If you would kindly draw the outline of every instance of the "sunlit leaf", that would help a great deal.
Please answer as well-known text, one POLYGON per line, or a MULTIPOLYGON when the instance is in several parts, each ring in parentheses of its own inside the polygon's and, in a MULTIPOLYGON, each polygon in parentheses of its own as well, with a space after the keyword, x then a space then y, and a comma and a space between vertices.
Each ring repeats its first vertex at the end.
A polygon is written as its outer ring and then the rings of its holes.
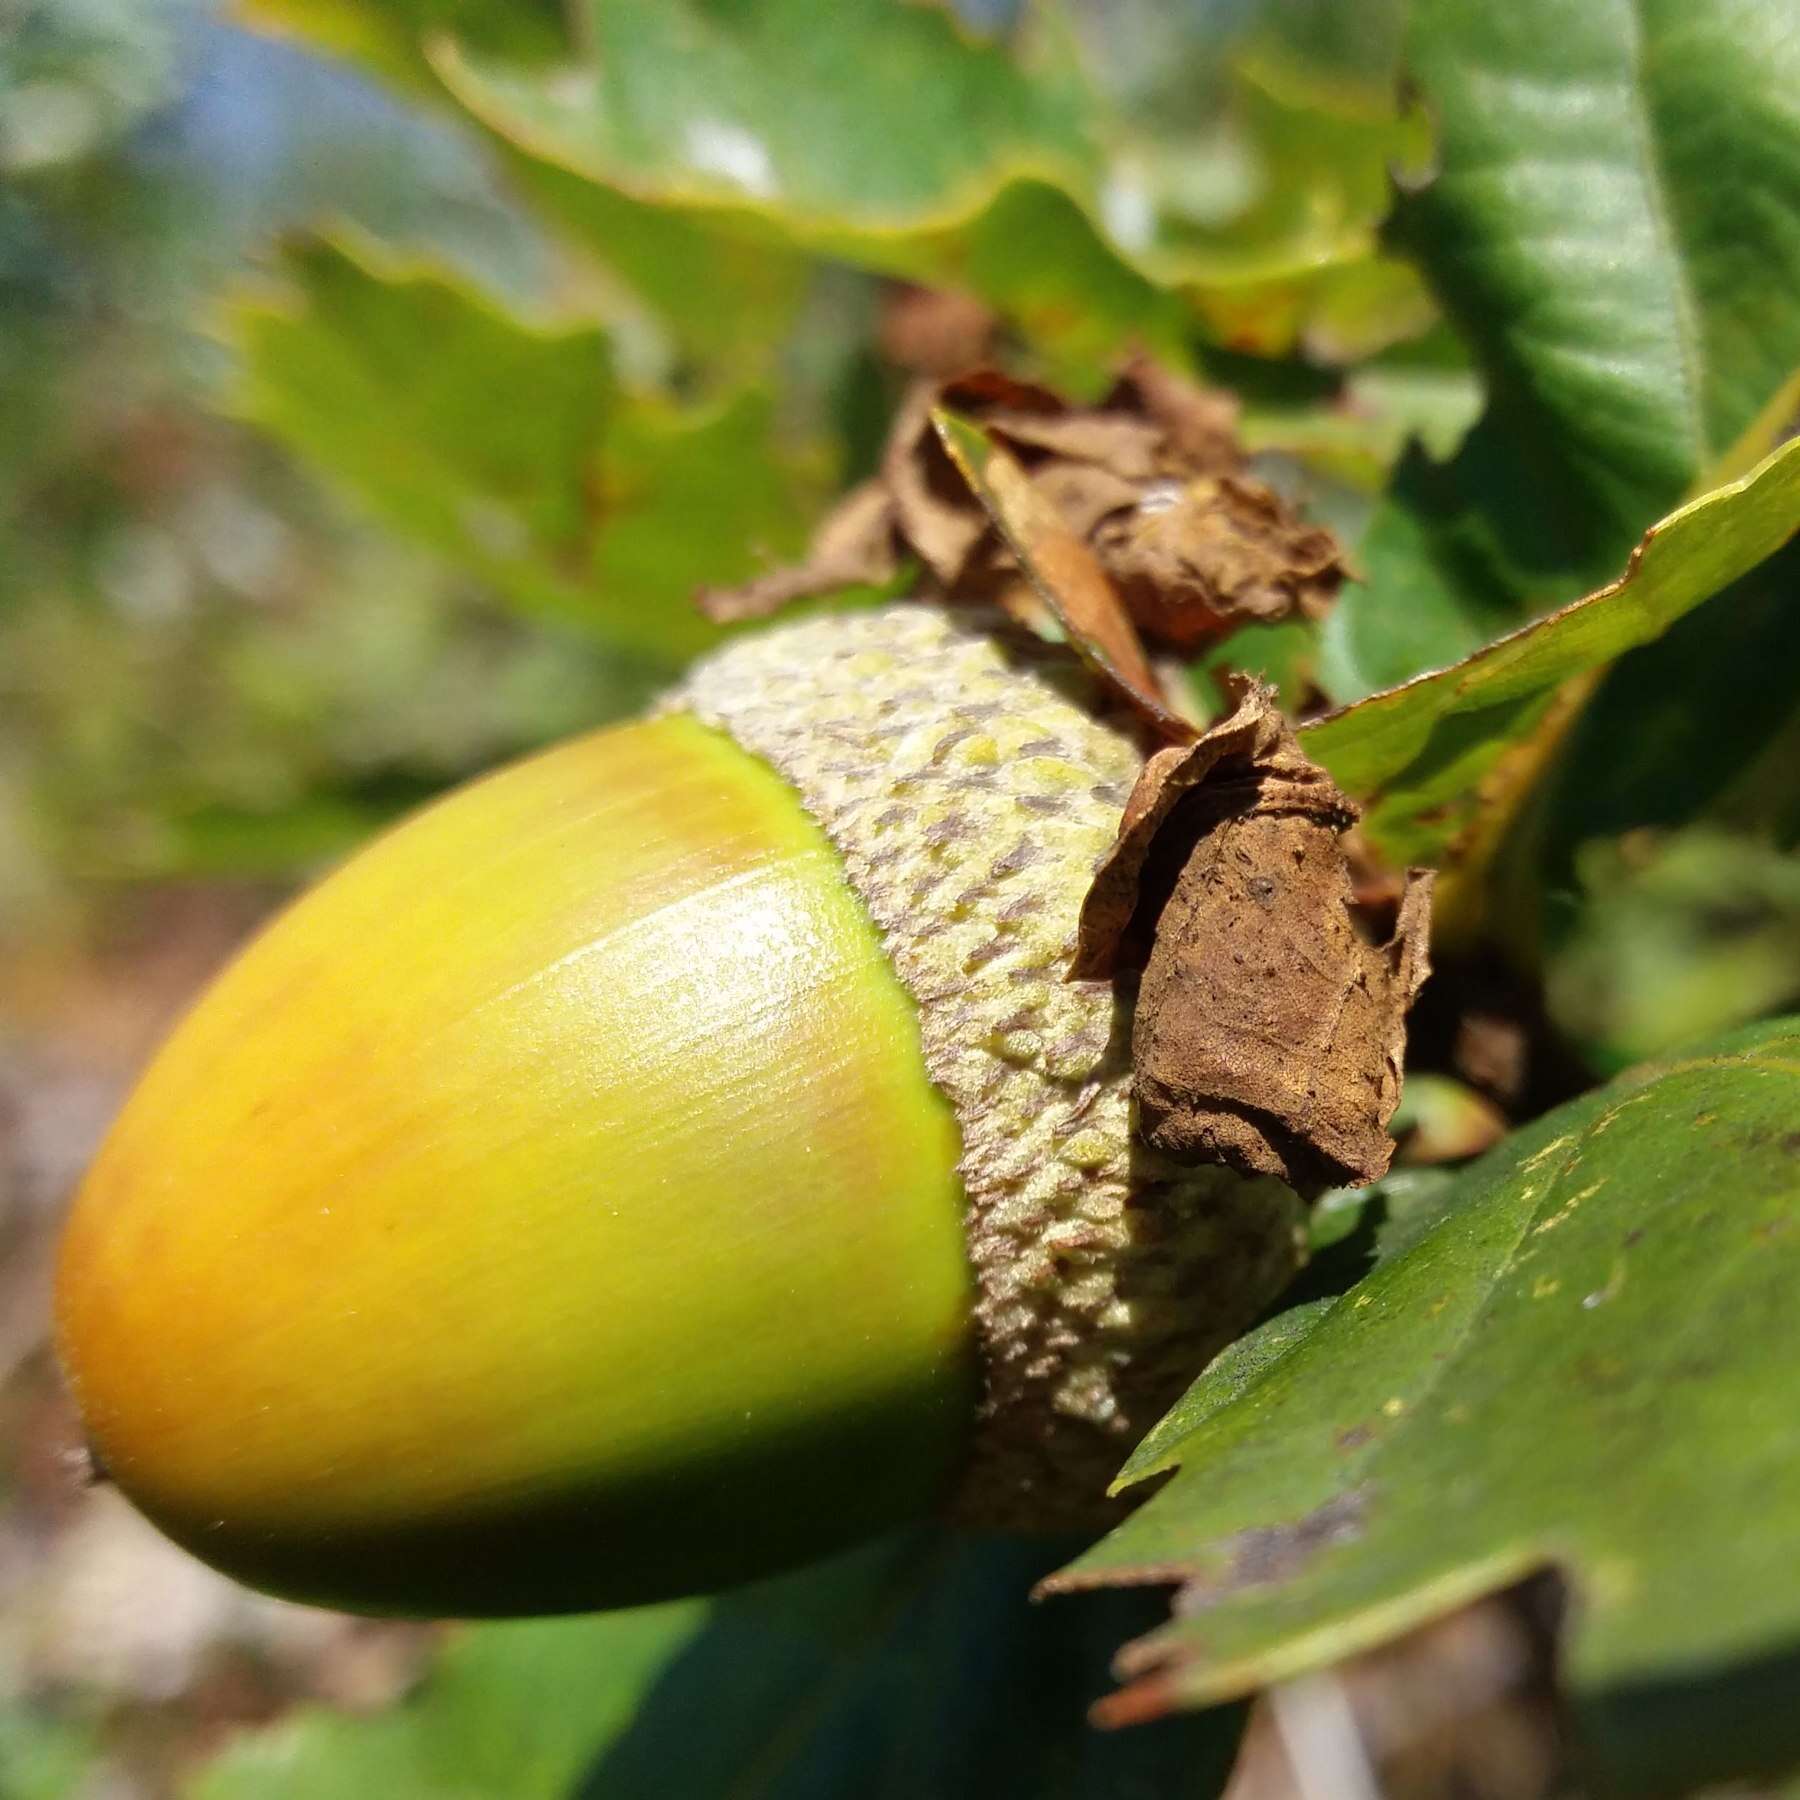
POLYGON ((1547 973, 1559 1025, 1602 1071, 1662 1046, 1672 1038, 1772 1009, 1786 994, 1780 904, 1771 913, 1764 899, 1779 854, 1800 844, 1800 694, 1792 675, 1800 663, 1800 544, 1792 543, 1658 639, 1621 659, 1585 706, 1519 823, 1503 842, 1491 878, 1491 913, 1516 961, 1547 973), (1681 873, 1665 865, 1667 832, 1692 830, 1724 852, 1711 873, 1691 851, 1677 850, 1681 873), (1688 1027, 1658 1023, 1653 992, 1681 1000, 1688 1027), (1742 905, 1724 895, 1734 870, 1749 878, 1742 905), (1646 983, 1631 967, 1642 956, 1651 979, 1646 983), (1638 924, 1655 943, 1633 941, 1638 924))
POLYGON ((1653 526, 1619 580, 1481 649, 1466 660, 1358 702, 1305 727, 1306 749, 1366 806, 1366 829, 1395 861, 1436 861, 1446 853, 1481 807, 1480 783, 1512 745, 1527 736, 1563 683, 1647 642, 1779 550, 1800 526, 1800 443, 1773 452, 1753 473, 1694 502, 1653 526))
POLYGON ((1792 740, 1800 715, 1800 545, 1791 544, 1721 592, 1718 603, 1678 621, 1653 644, 1631 653, 1613 668, 1570 738, 1551 792, 1545 826, 1547 880, 1561 880, 1576 845, 1642 827, 1676 827, 1711 813, 1785 843, 1800 840, 1800 785, 1793 780, 1792 740))
POLYGON ((355 59, 400 86, 414 90, 431 85, 421 54, 423 45, 436 35, 451 33, 486 50, 519 58, 549 57, 566 48, 563 9, 557 0, 418 0, 235 0, 235 9, 246 23, 263 30, 301 38, 332 54, 355 59))
POLYGON ((235 1742, 188 1787, 189 1800, 340 1800, 349 1795, 381 1796, 383 1800, 453 1800, 453 1796, 504 1795, 510 1800, 566 1800, 593 1755, 627 1728, 644 1695, 706 1624, 706 1604, 688 1602, 595 1618, 487 1625, 466 1630, 442 1652, 422 1687, 388 1711, 367 1718, 312 1708, 235 1742))
POLYGON ((690 604, 700 583, 733 579, 791 540, 802 520, 771 434, 768 401, 754 393, 693 416, 620 387, 606 334, 591 325, 529 325, 435 273, 384 272, 340 248, 316 242, 292 252, 284 265, 297 297, 241 304, 234 320, 246 363, 237 402, 244 414, 314 460, 323 472, 396 528, 416 536, 477 574, 520 608, 602 634, 617 645, 675 660, 715 635, 690 604))
POLYGON ((1439 174, 1398 212, 1395 231, 1479 356, 1490 382, 1490 410, 1451 464, 1411 463, 1363 547, 1367 584, 1347 597, 1327 634, 1325 676, 1333 696, 1344 701, 1464 655, 1508 621, 1579 591, 1614 568, 1649 521, 1698 488, 1755 460, 1784 421, 1772 404, 1800 366, 1800 46, 1787 0, 1693 7, 1682 0, 1608 0, 1572 9, 1555 0, 1496 7, 1474 0, 1415 7, 1406 52, 1411 73, 1440 124, 1439 174))
POLYGON ((664 376, 691 363, 714 385, 775 374, 805 298, 815 260, 782 244, 740 237, 715 228, 704 215, 641 200, 619 189, 601 185, 497 138, 494 143, 514 188, 531 201, 539 217, 559 231, 566 247, 591 257, 601 272, 601 300, 619 338, 621 362, 627 350, 624 333, 636 324, 654 339, 649 359, 664 376))
POLYGON ((335 0, 251 0, 254 19, 354 57, 418 96, 450 97, 487 129, 521 187, 696 344, 729 281, 693 287, 678 276, 698 258, 725 275, 740 264, 753 298, 810 253, 974 293, 1016 322, 1063 383, 1135 340, 1174 354, 1197 317, 1216 341, 1268 354, 1303 343, 1325 359, 1360 357, 1429 325, 1436 309, 1414 269, 1377 247, 1392 165, 1419 166, 1430 138, 1422 113, 1398 107, 1392 69, 1397 13, 1345 35, 1310 9, 1277 8, 1257 23, 1134 16, 1132 60, 1144 62, 1146 30, 1168 53, 1149 56, 1163 85, 1183 95, 1180 130, 1109 84, 1097 44, 1075 45, 1054 8, 1028 4, 1005 37, 982 37, 944 8, 855 0, 822 13, 802 0, 759 0, 726 13, 685 0, 581 0, 560 43, 553 21, 481 0, 386 0, 366 9, 335 0), (558 171, 596 189, 586 202, 558 171))
MULTIPOLYGON (((604 270, 599 298, 613 327, 652 341, 619 348, 663 372, 677 356, 698 355, 723 377, 767 373, 799 303, 807 259, 781 246, 722 235, 702 219, 605 188, 528 153, 507 137, 490 134, 488 144, 516 192, 573 247, 595 255, 604 270)), ((565 9, 555 0, 518 6, 471 0, 238 0, 245 21, 269 32, 300 38, 332 54, 352 59, 420 106, 451 114, 458 111, 430 66, 430 55, 462 44, 523 69, 569 53, 565 9)))
POLYGON ((579 60, 549 74, 444 37, 429 53, 447 88, 500 138, 640 201, 697 213, 708 225, 975 292, 1014 318, 1048 349, 1060 373, 1135 336, 1172 349, 1193 312, 1224 342, 1283 349, 1316 317, 1333 346, 1369 348, 1419 328, 1431 310, 1410 270, 1376 256, 1375 229, 1388 207, 1387 165, 1419 156, 1425 140, 1419 119, 1382 107, 1320 105, 1310 93, 1291 95, 1249 55, 1235 65, 1213 134, 1220 156, 1243 164, 1242 182, 1209 207, 1183 204, 1197 177, 1193 146, 1165 168, 1153 140, 1123 136, 1060 30, 1033 12, 1007 42, 985 41, 958 27, 947 10, 856 0, 821 14, 804 0, 759 0, 726 16, 691 4, 591 0, 579 60))
POLYGON ((1800 1022, 1757 1027, 1634 1075, 1547 1116, 1442 1188, 1355 1288, 1277 1321, 1207 1371, 1131 1469, 1134 1476, 1180 1464, 1173 1481, 1051 1585, 1078 1587, 1147 1579, 1184 1584, 1176 1617, 1120 1659, 1135 1687, 1114 1706, 1122 1718, 1234 1696, 1365 1648, 1539 1568, 1557 1568, 1572 1586, 1563 1669, 1589 1745, 1625 1792, 1656 1794, 1800 1755, 1794 1709, 1774 1703, 1800 1665, 1800 1595, 1774 1572, 1800 1557, 1800 1440, 1786 1388, 1800 1345, 1800 1169, 1793 1126, 1800 1104, 1800 1022))
POLYGON ((1030 57, 966 34, 945 10, 858 0, 822 15, 804 0, 761 0, 728 16, 692 5, 600 0, 587 9, 585 58, 550 75, 445 39, 431 57, 448 90, 498 137, 527 155, 712 234, 802 249, 977 292, 1054 345, 1063 366, 1117 346, 1135 332, 1172 344, 1183 309, 1105 244, 1081 202, 1098 166, 1094 108, 1064 47, 1045 34, 1030 57))

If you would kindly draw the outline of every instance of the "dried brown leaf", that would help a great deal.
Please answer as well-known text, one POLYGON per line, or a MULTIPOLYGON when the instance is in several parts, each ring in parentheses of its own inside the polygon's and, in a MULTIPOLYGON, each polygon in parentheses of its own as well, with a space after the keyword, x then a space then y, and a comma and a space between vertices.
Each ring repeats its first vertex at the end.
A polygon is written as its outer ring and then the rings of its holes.
POLYGON ((1354 822, 1357 810, 1325 773, 1300 753, 1267 685, 1241 686, 1235 710, 1188 746, 1164 749, 1148 759, 1126 804, 1119 835, 1101 863, 1082 909, 1073 979, 1105 977, 1122 967, 1141 967, 1149 951, 1148 931, 1174 877, 1165 833, 1178 806, 1210 779, 1222 805, 1245 790, 1260 795, 1264 783, 1290 807, 1331 817, 1343 828, 1354 822))
POLYGON ((955 596, 965 587, 964 577, 977 547, 991 532, 990 522, 944 448, 933 425, 932 411, 945 384, 923 383, 913 389, 900 409, 882 460, 880 477, 893 499, 897 531, 946 593, 955 596))
POLYGON ((1156 674, 1109 578, 1092 551, 1036 488, 1013 455, 976 424, 945 409, 935 409, 931 417, 946 450, 1006 542, 1021 569, 1082 658, 1163 737, 1180 742, 1191 740, 1195 728, 1169 707, 1156 674))
POLYGON ((1053 459, 1040 465, 1029 477, 1035 490, 1060 514, 1070 529, 1085 540, 1092 539, 1097 530, 1113 515, 1136 506, 1145 492, 1141 485, 1098 465, 1053 459))
POLYGON ((1102 404, 1102 409, 1140 413, 1157 424, 1164 440, 1164 474, 1189 477, 1232 472, 1240 468, 1244 460, 1238 437, 1240 406, 1228 391, 1203 387, 1145 356, 1135 357, 1102 404))
POLYGON ((1071 410, 1054 413, 970 406, 950 383, 938 404, 978 417, 984 428, 1033 462, 1045 457, 1092 468, 1130 486, 1134 494, 1145 485, 1165 479, 1169 468, 1162 453, 1163 433, 1153 421, 1123 413, 1071 410))
POLYGON ((1428 971, 1429 874, 1409 874, 1390 939, 1372 942, 1359 909, 1344 836, 1357 810, 1299 748, 1266 687, 1251 686, 1231 715, 1186 749, 1166 749, 1148 761, 1083 910, 1076 975, 1099 975, 1143 961, 1133 1040, 1140 1132, 1164 1153, 1279 1177, 1303 1188, 1369 1181, 1385 1171, 1393 1150, 1385 1128, 1399 1098, 1406 1011, 1428 971))
POLYGON ((1329 531, 1304 523, 1274 491, 1245 477, 1225 475, 1151 491, 1128 511, 1113 512, 1098 528, 1095 546, 1118 583, 1135 620, 1147 634, 1189 650, 1236 623, 1323 616, 1347 574, 1337 543, 1329 531))
POLYGON ((718 620, 762 616, 790 600, 853 584, 887 580, 909 554, 926 570, 925 596, 1018 607, 1016 551, 958 473, 930 421, 934 407, 965 415, 1015 459, 1033 489, 1076 538, 1092 546, 1139 634, 1184 653, 1241 620, 1319 615, 1344 573, 1331 535, 1301 523, 1284 501, 1249 477, 1236 435, 1236 402, 1139 358, 1097 406, 1075 407, 1050 389, 986 367, 914 386, 899 409, 873 488, 860 488, 826 521, 800 568, 703 596, 702 609, 718 620))

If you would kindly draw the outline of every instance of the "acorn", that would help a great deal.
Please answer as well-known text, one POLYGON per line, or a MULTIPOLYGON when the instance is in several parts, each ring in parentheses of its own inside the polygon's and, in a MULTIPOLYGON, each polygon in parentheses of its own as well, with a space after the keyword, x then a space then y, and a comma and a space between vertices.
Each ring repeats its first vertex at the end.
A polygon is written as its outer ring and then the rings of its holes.
POLYGON ((1129 984, 1068 979, 1079 907, 1143 757, 1072 658, 979 612, 909 603, 806 620, 728 643, 645 718, 582 737, 468 785, 388 832, 271 923, 218 979, 153 1062, 98 1155, 67 1222, 56 1293, 58 1349, 98 1462, 154 1524, 201 1558, 257 1588, 352 1610, 489 1617, 626 1605, 731 1586, 928 1516, 1021 1530, 1104 1523, 1107 1483, 1137 1438, 1294 1271, 1302 1206, 1279 1180, 1174 1163, 1132 1137, 1129 984))

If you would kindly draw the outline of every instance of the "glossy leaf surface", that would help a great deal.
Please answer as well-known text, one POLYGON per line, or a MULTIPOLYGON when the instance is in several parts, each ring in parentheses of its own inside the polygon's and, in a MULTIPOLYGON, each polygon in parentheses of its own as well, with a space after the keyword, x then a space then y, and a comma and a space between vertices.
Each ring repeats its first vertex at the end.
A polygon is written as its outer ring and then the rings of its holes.
POLYGON ((1366 808, 1371 837, 1397 862, 1440 860, 1475 819, 1483 802, 1482 783, 1512 744, 1524 740, 1566 681, 1597 669, 1633 647, 1646 643, 1781 549, 1800 525, 1800 447, 1791 444, 1772 454, 1753 473, 1686 506, 1652 528, 1619 580, 1480 649, 1462 661, 1367 698, 1304 727, 1305 746, 1366 808))
POLYGON ((1659 1791, 1795 1753, 1791 1709, 1765 1715, 1762 1697, 1800 1655, 1800 1608, 1790 1584, 1769 1577, 1800 1554, 1800 1439, 1787 1392, 1800 1341, 1791 1295, 1800 1273, 1800 1024, 1767 1024, 1639 1072, 1547 1116, 1435 1192, 1390 1235, 1371 1274, 1344 1294, 1277 1319, 1206 1372, 1127 1471, 1129 1479, 1180 1465, 1172 1482, 1052 1585, 1081 1586, 1152 1578, 1182 1585, 1175 1620, 1125 1653, 1128 1711, 1213 1702, 1345 1656, 1544 1566, 1558 1569, 1572 1587, 1565 1672, 1592 1744, 1633 1792, 1659 1791))
POLYGON ((1684 0, 1607 0, 1573 9, 1551 0, 1497 7, 1471 0, 1414 8, 1406 62, 1439 126, 1438 174, 1397 213, 1393 236, 1416 259, 1490 378, 1490 410, 1452 462, 1409 458, 1365 545, 1366 586, 1347 598, 1327 637, 1326 685, 1343 701, 1461 657, 1506 625, 1605 577, 1651 520, 1702 486, 1739 473, 1769 445, 1792 405, 1800 352, 1800 46, 1786 0, 1695 7, 1684 0))

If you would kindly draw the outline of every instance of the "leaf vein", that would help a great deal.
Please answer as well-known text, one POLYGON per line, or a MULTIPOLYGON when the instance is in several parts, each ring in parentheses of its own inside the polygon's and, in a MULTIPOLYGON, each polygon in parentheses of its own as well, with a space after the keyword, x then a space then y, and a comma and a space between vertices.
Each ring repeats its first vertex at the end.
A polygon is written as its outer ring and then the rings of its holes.
POLYGON ((1629 30, 1626 107, 1635 138, 1652 226, 1661 242, 1669 265, 1683 409, 1687 415, 1693 450, 1692 473, 1707 467, 1715 460, 1708 436, 1704 408, 1705 355, 1699 321, 1699 309, 1669 197, 1667 173, 1663 165, 1648 99, 1648 47, 1640 0, 1625 0, 1623 11, 1629 30))

